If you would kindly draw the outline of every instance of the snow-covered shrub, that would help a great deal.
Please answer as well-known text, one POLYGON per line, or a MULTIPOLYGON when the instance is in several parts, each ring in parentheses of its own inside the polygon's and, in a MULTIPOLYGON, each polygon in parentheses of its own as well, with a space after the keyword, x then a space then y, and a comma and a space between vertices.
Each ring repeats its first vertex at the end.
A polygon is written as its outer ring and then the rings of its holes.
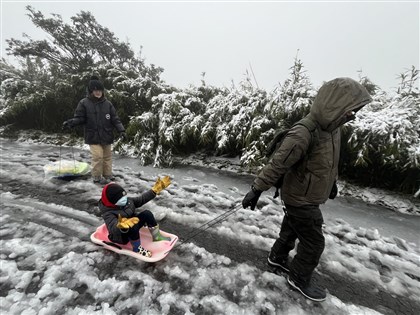
MULTIPOLYGON (((0 125, 13 124, 19 128, 34 128, 51 132, 61 130, 62 122, 72 116, 79 100, 86 95, 86 87, 92 74, 96 74, 103 80, 107 97, 114 105, 127 130, 128 142, 117 142, 117 152, 137 155, 142 164, 153 164, 157 166, 172 165, 173 155, 183 155, 201 151, 214 155, 240 156, 242 166, 255 171, 267 162, 263 152, 277 129, 290 127, 309 112, 316 93, 305 71, 301 60, 295 59, 288 78, 273 91, 269 92, 253 86, 249 76, 242 81, 238 87, 222 88, 207 86, 203 79, 201 86, 178 89, 161 81, 162 68, 146 64, 140 56, 136 57, 129 44, 118 40, 111 31, 97 23, 94 17, 88 12, 82 12, 71 18, 71 24, 66 24, 58 14, 49 18, 28 6, 29 17, 34 24, 51 36, 44 40, 23 40, 9 39, 7 51, 21 63, 19 69, 1 60, 0 105, 0 125)), ((418 72, 414 67, 400 75, 401 81, 396 91, 398 95, 390 97, 364 75, 358 81, 367 88, 375 100, 358 113, 358 120, 344 127, 342 153, 341 173, 362 183, 414 192, 419 191, 420 138, 418 72)))
POLYGON ((147 165, 154 162, 157 144, 157 135, 156 131, 158 127, 158 121, 156 116, 151 112, 146 112, 138 116, 130 117, 130 122, 128 125, 126 130, 128 138, 128 146, 123 146, 120 142, 116 146, 116 150, 122 154, 128 154, 132 156, 136 156, 138 158, 141 165, 147 165))
POLYGON ((242 166, 250 170, 257 169, 267 162, 265 155, 265 150, 267 145, 271 140, 276 130, 276 121, 269 118, 261 112, 253 117, 249 128, 245 137, 245 144, 243 148, 243 153, 240 160, 242 166))
MULTIPOLYGON (((385 107, 377 111, 361 112, 358 119, 351 124, 355 127, 355 131, 350 139, 355 147, 361 146, 361 143, 366 144, 382 156, 384 165, 388 164, 401 169, 420 167, 420 156, 418 148, 420 148, 420 100, 409 96, 407 97, 396 97, 385 107)), ((364 159, 365 153, 361 147, 359 157, 354 163, 365 165, 368 162, 364 159)))
POLYGON ((392 97, 388 97, 382 92, 375 95, 373 102, 358 113, 356 120, 352 122, 346 132, 349 141, 346 148, 347 160, 351 165, 346 165, 345 169, 347 174, 362 180, 367 184, 401 190, 414 193, 420 185, 420 102, 418 95, 418 89, 411 88, 409 93, 398 94, 392 97))
POLYGON ((0 88, 1 94, 3 99, 14 99, 19 98, 19 96, 27 94, 25 90, 29 88, 30 86, 30 82, 26 80, 22 80, 18 78, 8 78, 4 80, 2 80, 0 88))
POLYGON ((156 167, 165 167, 163 166, 171 167, 173 164, 173 156, 172 151, 169 147, 169 149, 163 149, 163 145, 158 145, 156 152, 154 161, 153 166, 156 167))
POLYGON ((204 139, 209 139, 213 138, 215 141, 215 150, 216 154, 226 154, 232 156, 237 156, 246 145, 246 138, 252 122, 253 117, 262 112, 262 110, 266 102, 267 92, 242 83, 238 88, 233 88, 211 99, 208 105, 207 110, 204 116, 205 123, 203 129, 203 135, 204 139))
POLYGON ((418 97, 420 96, 419 92, 419 88, 418 83, 420 70, 417 70, 413 65, 412 68, 400 74, 399 77, 401 80, 397 89, 397 94, 403 97, 408 96, 418 97))
POLYGON ((284 123, 290 126, 308 114, 316 93, 307 75, 301 60, 295 58, 294 64, 290 69, 289 76, 284 83, 275 89, 272 93, 272 101, 267 105, 266 110, 269 115, 278 121, 286 120, 284 123))
POLYGON ((296 122, 308 114, 312 103, 316 93, 311 84, 308 77, 303 69, 304 68, 302 62, 296 58, 293 65, 290 69, 290 73, 285 82, 269 94, 259 93, 260 102, 263 106, 254 111, 247 132, 243 154, 241 157, 241 165, 249 169, 261 168, 267 161, 265 154, 265 149, 278 129, 289 128, 296 122))
MULTIPOLYGON (((150 111, 139 116, 131 118, 129 128, 130 134, 133 134, 135 139, 140 139, 145 136, 152 139, 155 139, 152 146, 155 151, 154 165, 163 166, 170 166, 172 163, 172 154, 187 154, 196 151, 200 146, 200 138, 203 121, 202 113, 205 111, 205 105, 200 97, 202 93, 196 88, 192 88, 179 92, 174 91, 168 95, 163 93, 153 98, 153 104, 150 111)), ((137 147, 143 146, 140 142, 136 141, 132 144, 137 147)), ((143 155, 142 150, 136 149, 139 154, 143 155)), ((143 161, 149 161, 149 158, 144 158, 143 161)))

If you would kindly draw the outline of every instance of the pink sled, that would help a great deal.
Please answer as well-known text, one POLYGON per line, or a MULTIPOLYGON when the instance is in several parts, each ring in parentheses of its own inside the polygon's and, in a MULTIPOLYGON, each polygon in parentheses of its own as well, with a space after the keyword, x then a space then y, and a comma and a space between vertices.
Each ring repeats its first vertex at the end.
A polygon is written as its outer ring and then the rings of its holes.
POLYGON ((156 262, 166 257, 172 249, 176 243, 178 239, 176 235, 168 233, 164 231, 160 230, 161 234, 166 237, 170 237, 172 239, 169 241, 161 241, 153 242, 151 235, 149 231, 146 227, 141 228, 139 233, 141 241, 141 245, 152 253, 152 257, 146 257, 133 251, 130 243, 124 245, 111 242, 108 237, 108 231, 105 223, 97 228, 95 232, 90 236, 92 242, 116 253, 130 256, 143 261, 150 262, 156 262))

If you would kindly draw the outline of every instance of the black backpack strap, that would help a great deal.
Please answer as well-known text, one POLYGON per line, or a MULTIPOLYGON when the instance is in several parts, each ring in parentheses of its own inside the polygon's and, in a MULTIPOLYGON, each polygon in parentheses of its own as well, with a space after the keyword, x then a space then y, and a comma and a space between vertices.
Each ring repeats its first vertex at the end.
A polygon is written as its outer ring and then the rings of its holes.
POLYGON ((266 147, 264 156, 271 157, 278 148, 282 141, 290 130, 291 129, 281 129, 275 133, 273 138, 266 147))

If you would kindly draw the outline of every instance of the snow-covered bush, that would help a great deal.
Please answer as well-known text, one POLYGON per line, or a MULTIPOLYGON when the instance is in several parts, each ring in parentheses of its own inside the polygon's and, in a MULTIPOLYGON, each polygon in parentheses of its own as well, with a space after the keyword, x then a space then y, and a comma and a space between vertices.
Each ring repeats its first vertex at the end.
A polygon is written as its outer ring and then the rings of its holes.
POLYGON ((245 144, 241 158, 241 163, 245 168, 252 169, 258 169, 266 163, 265 148, 270 141, 277 130, 291 127, 296 122, 308 114, 316 92, 313 88, 305 71, 301 60, 296 58, 293 65, 290 69, 289 77, 282 84, 269 94, 265 93, 259 92, 259 102, 264 107, 257 107, 251 118, 245 139, 245 144))
POLYGON ((369 150, 372 149, 383 157, 383 165, 391 165, 402 170, 412 168, 420 167, 420 156, 419 152, 420 144, 420 137, 419 133, 420 127, 420 101, 410 96, 406 97, 401 97, 397 96, 381 110, 365 112, 361 111, 356 121, 352 123, 355 131, 350 138, 351 145, 358 150, 358 158, 354 164, 367 165, 368 162, 366 158, 369 150))
POLYGON ((233 156, 239 155, 244 147, 246 147, 246 139, 253 119, 258 113, 262 113, 263 108, 267 100, 267 92, 253 87, 247 84, 241 84, 238 88, 234 87, 223 94, 213 98, 209 103, 206 111, 204 115, 205 124, 203 128, 203 133, 204 139, 215 139, 215 150, 216 154, 223 154, 233 156))
POLYGON ((202 113, 204 112, 205 105, 201 97, 200 90, 196 88, 191 88, 181 92, 175 91, 169 94, 162 93, 152 99, 153 103, 149 111, 130 119, 129 128, 128 126, 129 135, 133 135, 135 141, 132 143, 138 155, 142 161, 149 162, 152 160, 151 151, 140 149, 143 145, 139 140, 144 138, 153 139, 149 146, 154 152, 154 165, 159 166, 172 166, 172 154, 187 154, 196 151, 200 146, 200 138, 203 121, 202 113))
POLYGON ((352 122, 346 130, 348 141, 346 149, 347 163, 344 170, 350 177, 359 179, 370 185, 408 191, 414 194, 419 188, 420 182, 420 100, 417 87, 412 86, 398 89, 399 93, 391 98, 381 91, 373 96, 373 102, 358 113, 356 120, 352 122))
MULTIPOLYGON (((96 74, 103 80, 106 91, 105 95, 114 105, 127 130, 128 142, 117 142, 116 148, 118 152, 136 155, 142 164, 152 164, 156 166, 172 166, 174 155, 184 155, 202 151, 211 155, 239 156, 242 167, 255 172, 268 161, 264 155, 266 146, 278 129, 290 127, 309 112, 316 93, 304 69, 302 61, 296 57, 287 79, 273 91, 268 92, 252 85, 249 75, 237 87, 221 88, 206 85, 203 78, 201 86, 179 89, 164 83, 160 78, 163 68, 146 64, 140 55, 136 57, 129 44, 118 40, 111 31, 97 23, 94 17, 88 12, 82 12, 71 18, 73 24, 65 24, 58 14, 48 18, 28 6, 28 15, 34 24, 51 36, 44 40, 22 40, 9 39, 7 51, 19 61, 21 67, 15 67, 1 60, 0 103, 0 125, 13 125, 20 129, 33 128, 51 132, 59 132, 63 121, 72 117, 77 104, 86 94, 86 87, 92 74, 96 74)), ((361 76, 359 80, 373 97, 374 101, 358 113, 358 119, 344 128, 342 153, 341 174, 365 184, 401 190, 414 193, 419 190, 420 170, 420 111, 419 90, 417 84, 419 71, 414 68, 399 75, 401 80, 394 96, 389 96, 365 76, 361 76)))
POLYGON ((285 81, 285 82, 275 89, 272 93, 272 100, 268 105, 266 109, 269 114, 275 119, 279 121, 285 120, 284 124, 292 125, 299 120, 308 114, 316 93, 307 75, 301 60, 295 58, 294 64, 290 69, 289 76, 285 81))

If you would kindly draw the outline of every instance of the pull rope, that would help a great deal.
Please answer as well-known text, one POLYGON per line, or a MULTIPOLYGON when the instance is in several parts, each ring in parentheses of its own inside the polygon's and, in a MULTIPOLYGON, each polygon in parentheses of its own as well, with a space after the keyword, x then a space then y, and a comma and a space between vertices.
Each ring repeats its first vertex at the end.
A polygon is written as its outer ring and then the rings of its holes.
MULTIPOLYGON (((59 164, 58 175, 62 174, 61 173, 62 151, 63 143, 62 145, 63 138, 62 134, 59 139, 60 140, 59 151, 59 164)), ((73 161, 73 174, 76 174, 76 161, 75 157, 74 148, 73 144, 71 144, 72 157, 73 161)))
POLYGON ((72 152, 73 164, 74 168, 73 170, 73 174, 76 174, 76 163, 74 151, 74 147, 72 143, 71 146, 72 152))
POLYGON ((61 162, 62 158, 61 160, 62 150, 62 144, 60 140, 59 153, 59 167, 58 174, 62 173, 61 172, 61 162))
POLYGON ((241 204, 235 208, 228 210, 220 215, 209 221, 194 229, 188 233, 185 237, 186 238, 177 244, 181 245, 185 243, 198 235, 202 233, 211 227, 221 222, 242 208, 241 204), (203 227, 208 226, 205 228, 203 227))

